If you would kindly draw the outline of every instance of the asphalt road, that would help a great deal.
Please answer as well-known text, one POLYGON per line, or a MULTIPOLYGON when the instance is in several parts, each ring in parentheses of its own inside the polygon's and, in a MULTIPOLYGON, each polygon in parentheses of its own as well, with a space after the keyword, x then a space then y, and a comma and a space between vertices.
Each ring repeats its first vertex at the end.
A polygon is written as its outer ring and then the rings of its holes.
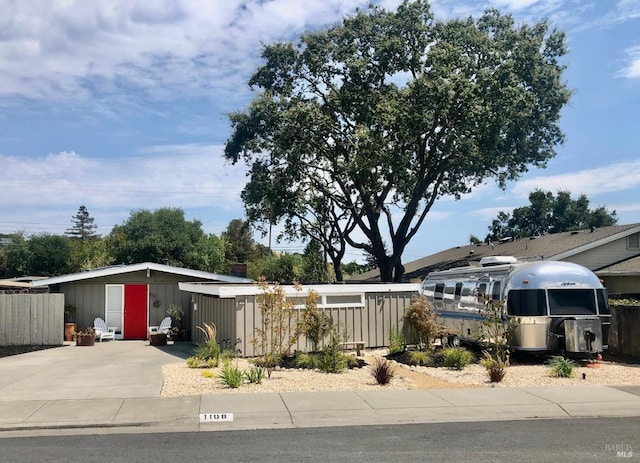
POLYGON ((391 462, 395 463, 432 461, 445 462, 540 462, 637 461, 640 457, 640 418, 530 420, 525 421, 382 426, 365 426, 345 428, 315 428, 276 430, 183 433, 79 435, 73 436, 4 438, 0 434, 0 462, 40 463, 133 462, 165 463, 210 461, 215 462, 391 462))

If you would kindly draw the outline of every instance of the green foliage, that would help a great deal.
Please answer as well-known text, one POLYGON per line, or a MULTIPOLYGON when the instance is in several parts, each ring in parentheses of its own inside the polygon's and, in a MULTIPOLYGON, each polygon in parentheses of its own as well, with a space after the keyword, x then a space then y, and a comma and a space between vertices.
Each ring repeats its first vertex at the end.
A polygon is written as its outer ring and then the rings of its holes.
POLYGON ((610 298, 608 302, 610 306, 640 306, 640 300, 632 298, 612 299, 610 298))
POLYGON ((254 241, 251 226, 249 222, 239 219, 232 219, 229 223, 226 229, 222 234, 222 239, 226 242, 225 253, 225 257, 229 265, 230 264, 253 261, 269 254, 268 250, 254 241))
POLYGON ((207 359, 207 360, 194 356, 188 357, 185 361, 186 365, 190 368, 214 368, 218 366, 219 362, 217 358, 207 359))
POLYGON ((224 363, 237 358, 239 353, 232 349, 225 349, 221 352, 220 357, 223 362, 224 363))
POLYGON ((409 364, 414 365, 422 366, 426 366, 430 364, 431 352, 429 351, 409 351, 409 364))
POLYGON ((444 366, 452 369, 461 370, 473 362, 474 358, 473 354, 469 350, 462 348, 459 347, 455 348, 451 348, 443 349, 444 361, 444 366))
POLYGON ((75 270, 70 268, 72 257, 71 239, 65 236, 53 235, 46 233, 31 236, 28 242, 28 253, 27 274, 31 275, 46 276, 53 276, 65 274, 75 270))
POLYGON ((440 195, 459 197, 492 177, 502 187, 532 167, 543 167, 555 154, 555 145, 564 140, 559 125, 560 113, 570 96, 559 59, 566 53, 563 34, 549 27, 546 21, 516 26, 511 17, 490 9, 477 19, 435 21, 427 0, 403 1, 394 12, 374 4, 346 17, 338 24, 302 35, 299 40, 265 45, 262 51, 263 62, 248 82, 257 95, 246 110, 230 114, 232 133, 225 147, 226 159, 247 164, 250 178, 242 194, 249 220, 271 224, 283 222, 288 231, 318 240, 335 263, 343 258, 345 242, 374 256, 383 281, 398 281, 403 277, 402 254, 440 195), (389 251, 385 247, 385 236, 393 236, 389 251))
POLYGON ((403 333, 399 330, 395 328, 391 328, 389 332, 389 347, 388 345, 389 354, 393 354, 400 353, 404 351, 405 343, 405 339, 403 333))
POLYGON ((319 367, 320 363, 320 356, 316 354, 311 354, 303 352, 298 351, 295 356, 293 364, 298 368, 315 369, 319 367))
POLYGON ((305 309, 302 314, 302 322, 300 326, 300 332, 305 335, 312 352, 317 352, 321 343, 329 332, 333 329, 333 319, 323 312, 317 309, 317 303, 318 293, 314 291, 310 291, 305 300, 305 309))
POLYGON ((506 367, 509 365, 502 361, 495 358, 488 352, 484 351, 484 357, 480 362, 482 366, 484 366, 489 376, 490 382, 495 383, 502 381, 506 373, 506 367))
POLYGON ((570 191, 558 191, 556 198, 552 193, 537 189, 529 194, 530 205, 514 209, 512 213, 499 212, 497 217, 489 228, 488 240, 496 241, 504 237, 526 237, 582 229, 615 225, 617 221, 616 210, 610 213, 603 207, 599 207, 594 210, 589 210, 589 199, 583 194, 576 200, 572 200, 570 191))
POLYGON ((216 367, 218 365, 220 354, 220 348, 216 340, 216 330, 215 325, 204 323, 202 327, 198 326, 197 328, 204 334, 204 340, 194 349, 194 356, 202 360, 214 362, 216 367))
POLYGON ((94 223, 94 218, 90 216, 90 215, 85 205, 81 205, 77 213, 72 218, 73 227, 65 231, 65 235, 82 240, 92 239, 97 237, 96 231, 97 227, 94 223))
POLYGON ((265 376, 266 371, 265 368, 259 367, 253 367, 243 373, 245 377, 250 383, 255 384, 261 384, 265 376))
POLYGON ((395 375, 395 370, 392 365, 388 360, 380 358, 376 358, 373 363, 371 367, 371 374, 376 380, 379 385, 386 385, 392 380, 395 375))
POLYGON ((561 356, 555 356, 548 362, 551 368, 551 376, 556 377, 569 378, 573 376, 574 369, 578 364, 572 360, 568 359, 561 356))
POLYGON ((299 336, 299 328, 297 322, 297 313, 291 301, 287 300, 282 286, 278 285, 270 286, 265 279, 261 277, 258 282, 261 293, 257 296, 257 300, 261 315, 261 325, 255 329, 255 335, 251 342, 266 361, 280 361, 285 354, 289 354, 292 346, 296 343, 299 336))
POLYGON ((478 338, 485 343, 487 353, 494 359, 500 363, 505 365, 509 365, 509 348, 515 326, 515 321, 506 315, 505 306, 504 302, 487 299, 484 304, 483 317, 478 338))
POLYGON ((347 366, 348 362, 345 355, 340 347, 341 341, 337 330, 333 330, 330 337, 330 340, 323 349, 319 367, 323 372, 330 373, 338 373, 344 370, 347 366))
POLYGON ((207 248, 203 250, 201 246, 209 244, 203 231, 201 222, 197 220, 191 221, 186 221, 183 209, 175 208, 161 208, 154 211, 143 209, 131 212, 130 217, 122 224, 114 227, 107 241, 107 247, 115 262, 128 264, 143 262, 153 262, 162 263, 167 262, 171 265, 196 269, 200 269, 203 262, 203 255, 211 251, 207 248))
POLYGON ((248 277, 256 280, 263 276, 267 281, 284 282, 290 282, 295 280, 299 280, 303 273, 304 258, 299 254, 284 254, 280 255, 270 255, 264 256, 250 262, 248 268, 248 277))
POLYGON ((244 380, 244 375, 242 371, 236 367, 230 364, 228 364, 223 366, 218 376, 220 382, 226 385, 231 388, 239 388, 243 384, 244 380))
POLYGON ((436 335, 438 328, 436 320, 436 314, 429 303, 427 298, 423 295, 419 295, 413 299, 412 303, 405 311, 403 319, 409 324, 416 335, 418 345, 422 350, 427 348, 432 340, 436 335))

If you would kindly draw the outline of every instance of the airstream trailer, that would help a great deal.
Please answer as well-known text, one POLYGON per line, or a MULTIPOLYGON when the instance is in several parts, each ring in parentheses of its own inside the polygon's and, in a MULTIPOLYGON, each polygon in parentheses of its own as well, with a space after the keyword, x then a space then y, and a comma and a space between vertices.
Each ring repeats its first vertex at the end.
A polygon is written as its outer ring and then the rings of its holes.
POLYGON ((455 345, 460 342, 479 343, 479 327, 483 319, 483 311, 488 300, 503 301, 503 316, 513 322, 511 345, 512 350, 539 354, 560 353, 575 357, 588 357, 606 349, 611 316, 608 305, 606 291, 597 276, 589 270, 574 263, 555 261, 518 262, 514 257, 493 257, 480 260, 481 267, 463 267, 429 273, 422 283, 422 292, 432 304, 438 316, 438 321, 455 333, 447 340, 455 345))

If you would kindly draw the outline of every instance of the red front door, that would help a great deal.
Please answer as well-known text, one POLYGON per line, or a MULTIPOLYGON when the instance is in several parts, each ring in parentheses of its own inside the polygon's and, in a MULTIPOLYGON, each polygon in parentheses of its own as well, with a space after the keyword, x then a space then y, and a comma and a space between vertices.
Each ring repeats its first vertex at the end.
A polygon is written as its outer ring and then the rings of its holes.
POLYGON ((147 285, 143 284, 126 284, 124 292, 124 339, 147 339, 147 285))

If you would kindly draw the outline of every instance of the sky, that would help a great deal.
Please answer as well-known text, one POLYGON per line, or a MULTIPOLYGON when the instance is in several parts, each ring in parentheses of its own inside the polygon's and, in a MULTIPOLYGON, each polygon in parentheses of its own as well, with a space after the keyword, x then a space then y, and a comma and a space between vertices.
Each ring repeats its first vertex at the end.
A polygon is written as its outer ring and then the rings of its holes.
MULTIPOLYGON (((246 166, 228 164, 221 155, 231 132, 227 114, 246 108, 254 95, 246 83, 260 63, 261 45, 283 40, 295 40, 304 31, 328 27, 370 0, 0 0, 0 233, 64 234, 81 204, 85 206, 104 236, 128 218, 133 210, 182 207, 188 220, 201 220, 205 232, 220 234, 232 219, 245 217, 240 194, 246 182, 246 166)), ((567 138, 545 170, 533 169, 502 191, 493 183, 484 184, 459 200, 444 197, 437 202, 402 257, 405 263, 454 246, 468 244, 470 235, 484 238, 496 213, 528 205, 528 194, 535 189, 571 191, 574 199, 586 193, 592 208, 603 206, 616 211, 620 224, 640 223, 640 0, 435 0, 430 3, 437 19, 477 16, 490 6, 512 14, 517 22, 534 22, 544 18, 566 33, 569 52, 565 59, 565 80, 574 93, 559 122, 567 138)), ((290 252, 302 251, 303 244, 273 243, 274 249, 290 252)), ((362 260, 361 251, 349 251, 344 261, 362 260)), ((381 5, 394 10, 398 0, 380 0, 381 5)), ((268 238, 254 237, 265 245, 268 238)))

